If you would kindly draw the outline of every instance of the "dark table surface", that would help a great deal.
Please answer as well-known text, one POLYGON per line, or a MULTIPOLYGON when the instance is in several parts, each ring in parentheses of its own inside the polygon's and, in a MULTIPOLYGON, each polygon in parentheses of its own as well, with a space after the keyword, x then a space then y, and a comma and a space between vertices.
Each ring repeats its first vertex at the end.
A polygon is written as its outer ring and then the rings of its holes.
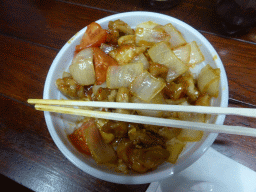
MULTIPOLYGON (((7 180, 1 180, 3 184, 12 181, 34 191, 122 191, 126 190, 143 191, 147 190, 148 184, 138 185, 125 185, 106 182, 93 177, 80 170, 65 158, 55 145, 47 129, 44 117, 42 112, 35 111, 33 107, 26 102, 28 98, 42 98, 44 84, 47 73, 54 58, 63 45, 78 31, 92 22, 104 17, 117 13, 129 11, 152 11, 166 14, 177 18, 194 27, 206 37, 214 47, 223 61, 229 81, 229 107, 256 107, 256 28, 252 28, 247 34, 234 36, 227 36, 218 29, 219 25, 214 12, 216 0, 184 0, 177 6, 167 10, 157 10, 153 8, 145 8, 140 0, 125 1, 121 0, 96 0, 92 1, 78 0, 9 0, 0 2, 0 83, 0 174, 7 180)), ((224 134, 219 134, 212 147, 219 152, 244 165, 256 171, 256 138, 243 136, 224 134)), ((255 119, 243 117, 227 116, 224 125, 240 125, 248 127, 256 127, 255 119)))

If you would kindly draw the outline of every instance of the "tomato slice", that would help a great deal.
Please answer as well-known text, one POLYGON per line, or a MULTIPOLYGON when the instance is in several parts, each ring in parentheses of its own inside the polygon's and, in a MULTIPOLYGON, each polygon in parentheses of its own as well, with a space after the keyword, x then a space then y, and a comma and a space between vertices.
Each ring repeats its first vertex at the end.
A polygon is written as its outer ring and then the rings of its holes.
POLYGON ((87 145, 86 140, 85 133, 86 129, 91 126, 94 122, 93 120, 89 120, 89 121, 82 124, 79 128, 75 130, 72 134, 68 135, 68 137, 71 142, 75 147, 77 150, 88 155, 91 155, 90 151, 87 145))
POLYGON ((102 28, 98 23, 92 22, 94 23, 92 23, 88 25, 86 30, 79 45, 76 46, 76 52, 78 52, 82 50, 83 49, 90 47, 98 47, 103 43, 106 41, 107 35, 107 30, 103 29, 102 28))
POLYGON ((108 55, 99 48, 98 47, 94 47, 93 49, 94 57, 94 65, 96 77, 96 84, 100 85, 106 81, 106 76, 108 67, 114 65, 118 65, 117 61, 110 56, 108 55))

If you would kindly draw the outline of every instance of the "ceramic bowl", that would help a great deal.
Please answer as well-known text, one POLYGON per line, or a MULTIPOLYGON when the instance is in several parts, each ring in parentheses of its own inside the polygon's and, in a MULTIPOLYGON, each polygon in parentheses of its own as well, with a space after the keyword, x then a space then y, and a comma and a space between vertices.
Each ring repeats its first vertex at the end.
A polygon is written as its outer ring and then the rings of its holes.
MULTIPOLYGON (((206 150, 210 147, 217 136, 217 133, 205 133, 201 141, 199 142, 189 144, 180 156, 178 162, 174 165, 169 163, 165 163, 158 167, 156 170, 143 174, 132 173, 127 175, 115 172, 108 168, 97 164, 91 157, 81 154, 70 142, 67 137, 68 134, 72 132, 78 117, 74 116, 53 113, 45 112, 45 118, 47 126, 52 138, 61 152, 65 155, 64 156, 80 169, 93 176, 106 181, 125 184, 139 184, 148 183, 166 178, 172 176, 185 169, 192 164, 203 155, 206 150)), ((205 61, 194 67, 193 72, 197 73, 204 65, 209 64, 215 68, 220 68, 221 72, 221 80, 220 84, 219 97, 212 100, 212 105, 215 106, 227 107, 228 103, 228 86, 226 74, 221 60, 214 48, 205 37, 196 30, 187 24, 175 18, 162 14, 150 12, 127 12, 108 16, 97 21, 103 28, 107 29, 108 22, 113 20, 120 19, 126 22, 133 28, 135 28, 137 24, 150 20, 160 24, 172 23, 183 35, 187 42, 196 41, 205 57, 205 61)), ((57 90, 55 84, 56 79, 61 78, 63 71, 67 71, 73 57, 75 46, 79 43, 86 28, 85 27, 73 36, 63 47, 59 52, 53 62, 48 73, 45 84, 43 98, 46 99, 61 99, 65 97, 57 90)), ((225 116, 221 115, 211 119, 212 123, 219 124, 223 124, 225 116)))

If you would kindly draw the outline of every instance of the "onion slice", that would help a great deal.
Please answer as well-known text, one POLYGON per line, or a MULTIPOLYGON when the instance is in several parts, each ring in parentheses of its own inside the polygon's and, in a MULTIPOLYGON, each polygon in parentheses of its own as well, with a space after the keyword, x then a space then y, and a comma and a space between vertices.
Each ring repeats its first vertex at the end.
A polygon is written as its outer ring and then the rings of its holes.
POLYGON ((128 87, 135 78, 136 76, 140 75, 143 71, 143 64, 139 62, 137 63, 132 63, 120 66, 110 66, 108 69, 107 73, 107 77, 106 81, 107 87, 113 89, 123 87, 128 87))
POLYGON ((147 70, 149 67, 149 62, 145 55, 142 53, 138 54, 140 55, 135 56, 131 62, 133 63, 134 61, 134 63, 137 62, 142 62, 143 64, 144 70, 147 70))
POLYGON ((196 64, 200 63, 205 60, 204 56, 200 50, 199 46, 197 45, 196 41, 193 41, 189 43, 189 44, 191 48, 190 57, 189 64, 196 64))
POLYGON ((208 63, 200 72, 198 76, 198 87, 201 93, 207 92, 210 96, 217 97, 218 97, 219 91, 220 74, 220 70, 219 68, 213 69, 208 63))
POLYGON ((170 23, 168 24, 167 24, 163 27, 167 33, 171 36, 170 43, 171 48, 179 47, 180 46, 186 44, 186 41, 181 33, 170 23))
POLYGON ((167 82, 171 82, 172 81, 184 73, 188 70, 188 66, 179 59, 174 53, 167 42, 161 42, 156 44, 148 50, 148 53, 153 62, 161 64, 167 66, 169 69, 166 80, 167 82))
POLYGON ((75 81, 79 84, 82 85, 90 85, 95 83, 95 72, 93 62, 93 52, 91 48, 88 48, 81 51, 77 54, 75 56, 72 61, 72 63, 69 68, 70 72, 70 73, 75 81))
POLYGON ((161 25, 158 24, 151 21, 149 21, 140 24, 136 26, 135 35, 135 41, 137 46, 145 46, 150 47, 156 43, 159 42, 164 41, 168 41, 170 40, 170 36, 161 25))
MULTIPOLYGON (((146 102, 135 96, 134 95, 131 99, 131 102, 136 103, 143 103, 160 104, 165 104, 165 101, 163 95, 160 93, 157 94, 157 95, 148 102, 146 102)), ((163 111, 153 110, 136 110, 136 112, 140 115, 144 116, 161 117, 163 116, 163 111)))
POLYGON ((141 75, 137 76, 131 84, 130 86, 130 90, 132 94, 138 97, 142 100, 148 102, 154 97, 164 88, 166 84, 163 79, 157 78, 156 78, 146 71, 144 71, 141 75))
POLYGON ((190 59, 191 48, 190 44, 186 44, 186 45, 181 46, 174 49, 173 51, 176 56, 185 63, 189 63, 190 59))
POLYGON ((115 151, 111 145, 104 142, 100 132, 95 123, 92 119, 89 121, 89 125, 85 132, 86 138, 86 142, 89 148, 93 158, 97 163, 108 163, 115 162, 117 158, 117 156, 115 151))

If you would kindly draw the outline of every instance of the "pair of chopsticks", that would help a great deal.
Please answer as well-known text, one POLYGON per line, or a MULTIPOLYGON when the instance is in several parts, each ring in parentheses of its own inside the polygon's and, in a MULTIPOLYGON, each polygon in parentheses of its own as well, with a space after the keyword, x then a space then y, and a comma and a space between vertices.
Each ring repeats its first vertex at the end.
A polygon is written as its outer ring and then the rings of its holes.
POLYGON ((54 105, 69 106, 86 106, 90 107, 111 108, 131 109, 156 110, 165 111, 188 112, 199 113, 225 115, 234 115, 252 117, 256 117, 256 109, 248 108, 225 108, 221 107, 193 106, 172 105, 158 104, 131 103, 108 102, 90 101, 63 100, 56 100, 34 99, 28 99, 28 103, 35 104, 35 109, 42 111, 46 111, 60 113, 70 114, 89 117, 100 118, 120 121, 154 125, 160 126, 164 126, 180 128, 191 129, 206 131, 210 132, 243 135, 256 137, 256 129, 239 126, 232 126, 212 124, 185 121, 160 118, 144 116, 123 114, 117 113, 98 111, 88 110, 66 107, 60 107, 54 105))

